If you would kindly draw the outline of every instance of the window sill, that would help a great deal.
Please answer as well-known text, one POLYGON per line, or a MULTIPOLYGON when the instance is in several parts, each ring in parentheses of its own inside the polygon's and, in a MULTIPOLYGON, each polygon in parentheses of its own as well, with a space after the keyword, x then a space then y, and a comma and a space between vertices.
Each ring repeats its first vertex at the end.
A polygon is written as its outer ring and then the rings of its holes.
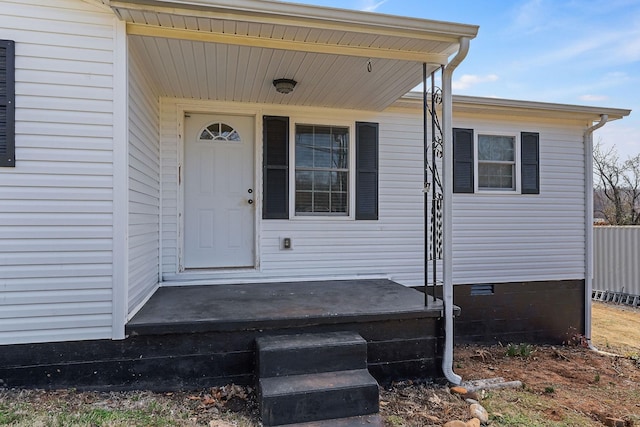
POLYGON ((522 193, 518 190, 494 190, 476 189, 476 191, 471 194, 482 195, 491 195, 493 196, 498 195, 511 196, 515 195, 519 195, 522 193))
POLYGON ((298 215, 294 214, 291 218, 292 220, 311 221, 345 221, 354 220, 354 217, 350 215, 298 215))

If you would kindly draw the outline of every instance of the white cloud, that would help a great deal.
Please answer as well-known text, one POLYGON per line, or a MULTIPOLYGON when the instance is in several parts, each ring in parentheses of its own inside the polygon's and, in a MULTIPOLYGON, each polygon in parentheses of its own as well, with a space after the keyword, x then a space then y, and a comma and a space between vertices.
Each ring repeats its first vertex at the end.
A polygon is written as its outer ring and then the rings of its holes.
POLYGON ((361 0, 361 4, 359 9, 363 11, 372 12, 382 5, 388 1, 386 0, 361 0))
POLYGON ((468 89, 473 86, 483 83, 494 82, 498 80, 498 76, 494 74, 490 74, 485 76, 474 75, 468 74, 463 74, 459 79, 455 80, 452 84, 452 88, 455 90, 464 90, 468 89))
POLYGON ((545 5, 542 0, 531 0, 524 3, 514 10, 514 20, 511 26, 519 32, 534 33, 541 31, 550 24, 548 17, 553 15, 549 13, 549 7, 545 5))
POLYGON ((609 97, 605 95, 600 95, 587 94, 579 96, 579 99, 586 102, 595 102, 604 101, 609 99, 609 97))

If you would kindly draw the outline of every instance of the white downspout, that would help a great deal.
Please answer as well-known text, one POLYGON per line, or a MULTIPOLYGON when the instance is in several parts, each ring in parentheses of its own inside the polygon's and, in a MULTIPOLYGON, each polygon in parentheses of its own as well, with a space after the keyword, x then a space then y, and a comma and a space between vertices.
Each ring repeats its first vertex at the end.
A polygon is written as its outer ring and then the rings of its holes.
POLYGON ((452 266, 453 246, 452 242, 453 234, 452 220, 453 208, 453 169, 452 112, 452 76, 454 71, 466 56, 469 49, 470 39, 463 36, 460 40, 460 47, 454 58, 445 66, 442 76, 442 92, 443 96, 442 107, 443 155, 443 274, 443 293, 445 336, 445 341, 442 368, 444 375, 449 382, 458 385, 463 379, 453 371, 453 349, 454 335, 452 266))
POLYGON ((586 243, 585 257, 585 335, 589 348, 593 350, 597 350, 593 345, 591 341, 592 296, 593 288, 593 132, 606 124, 608 120, 608 115, 602 114, 599 122, 586 129, 584 134, 585 178, 585 245, 586 243))

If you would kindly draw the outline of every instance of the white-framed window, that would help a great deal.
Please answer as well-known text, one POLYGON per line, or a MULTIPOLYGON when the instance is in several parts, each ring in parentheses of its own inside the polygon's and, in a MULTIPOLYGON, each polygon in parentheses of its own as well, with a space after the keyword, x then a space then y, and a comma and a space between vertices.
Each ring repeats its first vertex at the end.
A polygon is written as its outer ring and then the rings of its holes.
POLYGON ((540 194, 540 133, 528 131, 502 133, 483 130, 478 132, 470 128, 453 128, 453 192, 460 194, 484 193, 491 194, 540 194))
POLYGON ((518 174, 519 142, 516 135, 495 134, 487 133, 480 133, 477 135, 476 148, 477 174, 476 179, 478 191, 509 191, 514 192, 518 190, 518 174))
POLYGON ((350 195, 350 128, 346 126, 339 126, 295 123, 295 140, 294 155, 295 159, 294 202, 296 216, 324 215, 329 216, 348 216, 350 211, 349 207, 350 195))

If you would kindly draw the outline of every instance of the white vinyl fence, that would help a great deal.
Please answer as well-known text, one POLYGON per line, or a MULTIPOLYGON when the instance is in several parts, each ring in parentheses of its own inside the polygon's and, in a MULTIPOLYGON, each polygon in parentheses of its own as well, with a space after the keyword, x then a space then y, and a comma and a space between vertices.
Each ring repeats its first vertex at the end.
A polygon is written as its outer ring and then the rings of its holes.
POLYGON ((593 287, 594 291, 608 291, 616 293, 622 293, 636 296, 640 295, 640 226, 595 226, 593 240, 594 264, 594 270, 593 287))

